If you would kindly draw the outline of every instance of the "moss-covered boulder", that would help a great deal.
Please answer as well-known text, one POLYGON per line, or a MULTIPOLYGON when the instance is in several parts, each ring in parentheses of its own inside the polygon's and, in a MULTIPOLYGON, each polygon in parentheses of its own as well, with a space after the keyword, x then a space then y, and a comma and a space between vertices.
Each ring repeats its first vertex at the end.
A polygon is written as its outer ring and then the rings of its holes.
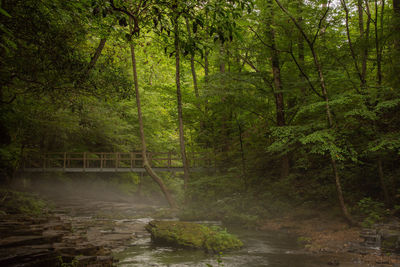
POLYGON ((216 252, 240 248, 244 245, 238 238, 222 229, 214 226, 210 227, 192 222, 168 221, 159 221, 152 221, 146 226, 146 230, 151 234, 152 241, 159 244, 164 244, 181 247, 185 247, 199 249, 203 249, 207 251, 216 252))

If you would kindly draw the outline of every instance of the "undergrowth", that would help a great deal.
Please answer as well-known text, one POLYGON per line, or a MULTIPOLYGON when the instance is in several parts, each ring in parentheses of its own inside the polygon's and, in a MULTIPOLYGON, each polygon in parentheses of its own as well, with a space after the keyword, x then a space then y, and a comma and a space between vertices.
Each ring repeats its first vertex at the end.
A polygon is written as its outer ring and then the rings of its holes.
POLYGON ((5 214, 3 215, 10 214, 17 214, 36 215, 40 215, 46 213, 48 205, 45 201, 36 196, 32 194, 12 190, 2 188, 4 189, 0 189, 0 213, 5 214))

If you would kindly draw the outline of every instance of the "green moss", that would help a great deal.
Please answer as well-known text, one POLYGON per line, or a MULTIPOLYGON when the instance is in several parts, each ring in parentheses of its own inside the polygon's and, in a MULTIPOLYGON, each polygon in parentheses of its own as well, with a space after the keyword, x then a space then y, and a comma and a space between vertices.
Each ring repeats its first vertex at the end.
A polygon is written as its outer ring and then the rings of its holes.
POLYGON ((391 251, 396 249, 397 245, 398 236, 391 236, 382 241, 382 247, 384 250, 391 251))
POLYGON ((0 209, 1 213, 10 214, 19 214, 38 215, 43 214, 47 206, 47 204, 36 196, 31 194, 5 189, 0 189, 0 209))
POLYGON ((243 244, 238 238, 222 229, 218 227, 209 227, 199 224, 189 222, 169 221, 152 221, 145 227, 151 234, 152 239, 155 243, 166 244, 181 247, 185 247, 199 249, 204 249, 208 251, 216 252, 233 249, 240 248, 243 244))

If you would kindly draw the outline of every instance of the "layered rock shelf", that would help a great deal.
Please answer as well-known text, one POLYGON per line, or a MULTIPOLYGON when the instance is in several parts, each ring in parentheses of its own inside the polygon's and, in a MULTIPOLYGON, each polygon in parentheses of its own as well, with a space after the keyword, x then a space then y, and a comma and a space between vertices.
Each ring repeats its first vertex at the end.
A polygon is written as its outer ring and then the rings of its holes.
POLYGON ((72 263, 76 266, 112 266, 114 261, 112 255, 113 251, 124 249, 139 236, 147 234, 144 227, 147 222, 136 219, 134 212, 138 211, 142 214, 147 212, 142 210, 150 207, 142 207, 128 203, 108 202, 104 201, 90 202, 80 199, 67 201, 63 199, 49 215, 36 217, 16 214, 0 214, 0 266, 59 266, 72 263), (124 219, 119 219, 118 213, 125 213, 124 219))

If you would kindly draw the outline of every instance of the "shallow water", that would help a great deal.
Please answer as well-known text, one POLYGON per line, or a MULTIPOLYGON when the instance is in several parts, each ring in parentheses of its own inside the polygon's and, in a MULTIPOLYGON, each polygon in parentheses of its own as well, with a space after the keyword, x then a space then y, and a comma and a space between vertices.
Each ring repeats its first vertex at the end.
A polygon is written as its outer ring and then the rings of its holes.
POLYGON ((329 266, 328 262, 335 260, 339 261, 341 266, 364 266, 351 261, 350 257, 345 257, 337 255, 316 255, 305 253, 296 242, 296 237, 280 232, 263 232, 248 230, 230 229, 230 231, 238 236, 245 244, 241 250, 227 252, 220 255, 206 253, 202 251, 153 245, 148 235, 138 239, 123 251, 114 254, 119 261, 118 266, 134 267, 143 266, 162 266, 177 267, 192 266, 196 267, 200 266, 204 267, 211 266, 239 266, 254 267, 258 266, 281 267, 302 267, 329 266))
MULTIPOLYGON (((145 231, 144 226, 152 220, 151 215, 158 212, 158 207, 135 203, 125 202, 95 201, 79 197, 69 198, 64 197, 55 202, 60 209, 59 216, 71 223, 77 230, 82 228, 89 241, 99 245, 105 245, 112 249, 114 258, 119 260, 117 266, 132 267, 146 267, 150 266, 161 267, 185 267, 189 266, 198 267, 236 266, 253 267, 259 266, 280 267, 305 267, 328 266, 328 262, 339 261, 341 267, 364 267, 365 265, 353 262, 352 256, 342 255, 311 254, 304 252, 298 244, 295 236, 278 231, 272 232, 249 230, 228 227, 228 231, 238 236, 244 242, 244 247, 239 250, 226 252, 221 255, 212 254, 199 250, 194 250, 153 245, 150 239, 150 235, 145 231)), ((221 223, 204 221, 199 223, 212 224, 219 224, 221 223)))

